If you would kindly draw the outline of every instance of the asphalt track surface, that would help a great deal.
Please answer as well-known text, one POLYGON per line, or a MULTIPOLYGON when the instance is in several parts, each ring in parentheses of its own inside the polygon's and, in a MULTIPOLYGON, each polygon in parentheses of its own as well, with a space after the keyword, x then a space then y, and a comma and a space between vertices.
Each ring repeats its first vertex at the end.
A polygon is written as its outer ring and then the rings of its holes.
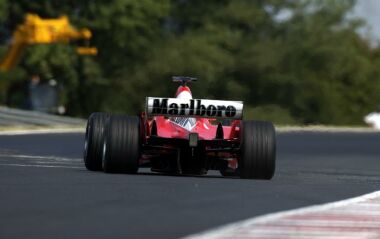
POLYGON ((39 238, 178 238, 228 223, 268 213, 344 199, 379 190, 380 186, 380 133, 330 133, 302 132, 304 133, 278 133, 278 158, 277 171, 274 179, 270 181, 255 181, 220 177, 216 172, 209 176, 198 177, 172 176, 153 174, 146 170, 135 175, 108 174, 86 171, 82 162, 83 134, 68 133, 60 134, 0 136, 0 238, 39 238))

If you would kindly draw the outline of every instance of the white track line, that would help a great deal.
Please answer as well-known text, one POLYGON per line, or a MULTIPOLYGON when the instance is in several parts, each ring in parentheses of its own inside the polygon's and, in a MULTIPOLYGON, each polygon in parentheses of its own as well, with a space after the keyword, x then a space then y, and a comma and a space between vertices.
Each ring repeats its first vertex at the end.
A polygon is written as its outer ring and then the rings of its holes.
POLYGON ((83 160, 79 158, 68 158, 64 157, 48 156, 29 155, 9 154, 0 154, 0 157, 9 158, 18 158, 23 159, 42 160, 47 160, 62 161, 75 162, 79 162, 83 160))
POLYGON ((82 128, 61 128, 33 129, 23 129, 17 130, 19 129, 12 130, 8 130, 0 131, 0 135, 20 135, 39 134, 47 134, 66 133, 84 133, 85 131, 85 126, 82 128))
POLYGON ((82 162, 82 159, 76 158, 68 158, 52 156, 45 156, 29 155, 7 154, 0 154, 1 159, 0 160, 0 166, 8 166, 25 167, 29 167, 52 168, 84 168, 76 165, 82 162), (8 162, 7 158, 11 158, 19 160, 23 160, 22 163, 14 162, 8 162))
POLYGON ((339 133, 337 132, 346 133, 380 133, 380 131, 367 127, 344 127, 324 126, 276 126, 276 131, 280 133, 295 132, 300 132, 298 133, 305 132, 334 132, 339 133))
POLYGON ((42 165, 34 164, 36 165, 30 164, 10 164, 0 163, 0 166, 7 166, 24 167, 30 167, 47 168, 68 168, 83 169, 83 167, 69 166, 53 165, 42 165))
POLYGON ((63 161, 34 161, 35 164, 50 165, 82 165, 83 163, 84 162, 79 162, 63 161))
POLYGON ((185 237, 187 239, 199 239, 254 238, 282 238, 286 239, 295 238, 331 238, 335 239, 340 238, 370 239, 375 238, 380 238, 380 190, 372 193, 357 197, 340 201, 297 209, 260 216, 234 223, 201 233, 192 235, 185 237))

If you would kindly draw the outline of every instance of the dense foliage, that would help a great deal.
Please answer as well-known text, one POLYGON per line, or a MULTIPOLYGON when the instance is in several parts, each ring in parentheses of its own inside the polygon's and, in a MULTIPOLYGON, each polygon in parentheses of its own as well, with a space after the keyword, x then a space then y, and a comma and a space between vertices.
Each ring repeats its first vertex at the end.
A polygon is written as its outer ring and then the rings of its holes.
POLYGON ((200 81, 193 85, 194 97, 245 100, 246 117, 272 120, 277 123, 293 124, 298 123, 327 124, 360 124, 364 115, 373 109, 380 100, 380 51, 356 32, 364 24, 361 20, 346 17, 356 3, 352 0, 283 0, 233 0, 107 0, 58 1, 42 0, 0 0, 1 39, 3 47, 9 39, 12 31, 23 19, 26 12, 34 12, 43 17, 56 17, 65 13, 76 26, 90 27, 94 35, 92 43, 100 50, 97 56, 77 56, 72 45, 41 45, 28 47, 18 67, 11 72, 1 75, 0 98, 4 103, 10 88, 25 81, 29 75, 37 72, 45 79, 56 78, 63 89, 61 100, 67 105, 69 114, 84 117, 93 111, 123 112, 132 114, 141 109, 146 96, 171 96, 176 86, 170 82, 170 75, 186 75, 198 77, 200 81))

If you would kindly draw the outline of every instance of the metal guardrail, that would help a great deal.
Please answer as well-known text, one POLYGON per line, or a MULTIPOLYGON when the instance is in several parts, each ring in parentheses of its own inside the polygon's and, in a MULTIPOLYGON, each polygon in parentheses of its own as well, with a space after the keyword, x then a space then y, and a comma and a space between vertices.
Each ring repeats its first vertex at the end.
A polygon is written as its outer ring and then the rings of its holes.
POLYGON ((49 127, 62 126, 80 126, 84 125, 86 121, 82 119, 73 118, 69 117, 53 115, 34 111, 30 111, 11 108, 0 106, 0 126, 38 126, 42 127, 45 126, 49 127))

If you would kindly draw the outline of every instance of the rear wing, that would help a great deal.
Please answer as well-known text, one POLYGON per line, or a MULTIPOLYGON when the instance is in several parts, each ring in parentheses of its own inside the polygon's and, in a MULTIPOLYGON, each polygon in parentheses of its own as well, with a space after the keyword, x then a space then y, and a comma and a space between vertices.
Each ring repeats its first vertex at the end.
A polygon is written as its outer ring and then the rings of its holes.
POLYGON ((227 101, 219 100, 197 99, 188 99, 168 98, 150 97, 146 97, 146 114, 149 116, 156 116, 179 117, 218 118, 227 119, 242 119, 243 113, 243 101, 227 101))

